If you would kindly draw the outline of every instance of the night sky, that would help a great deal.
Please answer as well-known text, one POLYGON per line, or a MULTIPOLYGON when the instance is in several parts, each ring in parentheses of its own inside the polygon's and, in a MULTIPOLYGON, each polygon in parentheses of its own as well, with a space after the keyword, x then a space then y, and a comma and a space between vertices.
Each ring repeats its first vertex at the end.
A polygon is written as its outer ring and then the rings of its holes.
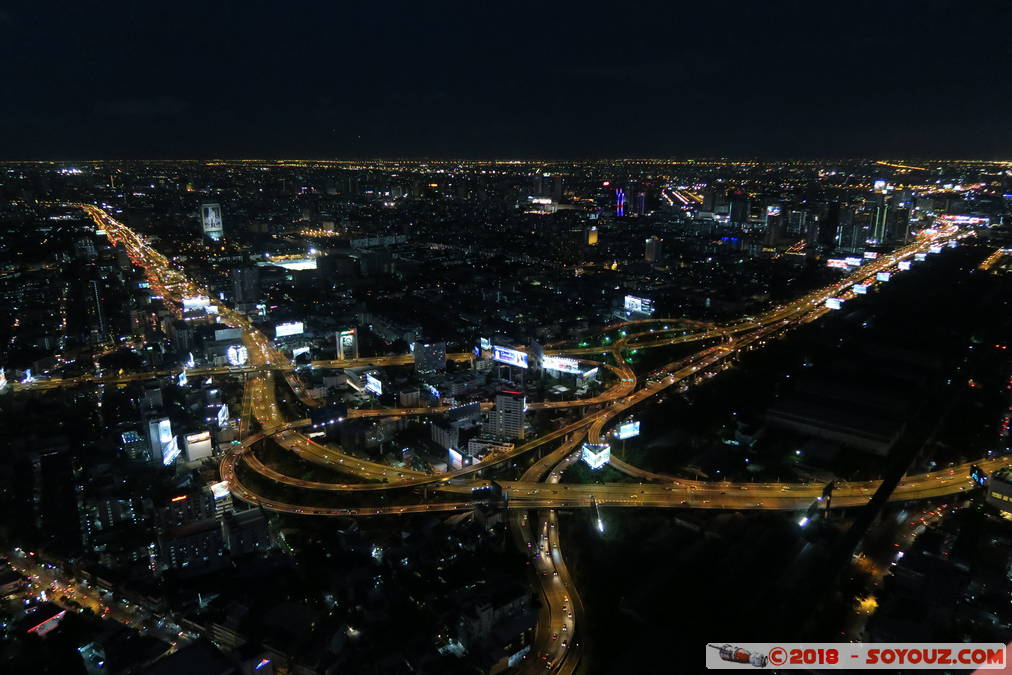
POLYGON ((778 2, 774 0, 669 2, 353 2, 330 0, 163 2, 35 2, 0 4, 0 158, 385 157, 579 158, 704 156, 1012 158, 1012 39, 1012 2, 778 2))

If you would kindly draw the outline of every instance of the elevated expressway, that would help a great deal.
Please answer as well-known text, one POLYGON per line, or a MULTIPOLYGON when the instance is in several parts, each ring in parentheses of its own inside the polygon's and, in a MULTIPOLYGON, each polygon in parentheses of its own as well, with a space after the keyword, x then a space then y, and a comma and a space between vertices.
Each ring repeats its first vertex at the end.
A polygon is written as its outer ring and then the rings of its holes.
MULTIPOLYGON (((551 349, 545 352, 578 356, 610 352, 618 366, 605 365, 619 382, 593 399, 532 403, 530 409, 585 407, 590 411, 581 418, 489 460, 456 471, 432 474, 357 459, 319 444, 295 430, 308 421, 283 421, 275 399, 274 370, 281 371, 301 402, 311 407, 320 403, 307 397, 289 363, 245 318, 225 308, 221 313, 223 321, 241 328, 251 356, 243 405, 262 427, 221 459, 220 472, 236 497, 278 512, 324 516, 370 516, 467 511, 475 506, 470 491, 488 482, 469 479, 470 475, 560 439, 563 443, 536 462, 516 481, 498 481, 505 497, 494 505, 509 509, 514 539, 521 549, 540 552, 534 567, 545 601, 533 653, 524 668, 542 669, 541 653, 557 672, 573 672, 579 661, 577 630, 583 608, 561 555, 555 509, 601 507, 803 510, 822 494, 823 484, 705 482, 676 478, 639 469, 615 457, 611 466, 648 483, 558 484, 564 468, 577 460, 580 441, 602 442, 606 428, 627 410, 671 386, 701 381, 741 350, 760 346, 792 327, 813 321, 828 311, 823 305, 828 297, 845 297, 855 283, 863 283, 933 244, 959 236, 953 228, 923 239, 866 264, 842 280, 758 315, 720 326, 698 324, 696 333, 684 334, 686 324, 676 319, 651 319, 610 325, 608 331, 665 324, 666 328, 624 336, 607 346, 551 349), (307 493, 362 493, 432 486, 445 494, 443 500, 393 505, 332 506, 293 503, 257 493, 243 483, 236 471, 239 461, 260 476, 307 493), (256 457, 253 446, 269 437, 301 458, 377 482, 349 483, 301 480, 267 466, 256 457), (719 341, 660 369, 662 374, 637 390, 637 379, 622 357, 624 349, 653 347, 707 339, 719 341), (536 523, 527 524, 536 512, 536 523)), ((199 289, 123 225, 95 207, 82 205, 114 240, 125 244, 134 262, 143 267, 168 298, 201 294, 199 289)), ((940 471, 904 477, 890 497, 894 501, 946 497, 972 488, 968 463, 940 471)), ((880 480, 838 484, 833 505, 846 507, 864 505, 878 488, 880 480)), ((313 363, 317 368, 342 368, 360 365, 406 365, 412 362, 411 354, 313 363)), ((437 408, 349 411, 349 417, 433 414, 437 408)), ((972 462, 989 471, 1005 466, 1005 459, 983 459, 972 462)), ((447 358, 464 361, 470 354, 451 354, 447 358)))

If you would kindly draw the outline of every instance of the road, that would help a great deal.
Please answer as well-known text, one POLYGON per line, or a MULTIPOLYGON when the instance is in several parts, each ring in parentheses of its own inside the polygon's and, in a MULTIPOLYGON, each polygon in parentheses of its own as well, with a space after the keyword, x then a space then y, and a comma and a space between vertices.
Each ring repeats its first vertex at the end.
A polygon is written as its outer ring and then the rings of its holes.
MULTIPOLYGON (((585 408, 583 417, 479 464, 442 474, 427 474, 358 459, 313 441, 295 429, 307 421, 284 421, 276 401, 274 371, 279 370, 304 406, 316 407, 322 403, 307 396, 289 362, 246 318, 223 306, 218 311, 223 322, 241 328, 250 356, 243 407, 260 423, 261 431, 246 438, 238 449, 223 456, 219 470, 237 498, 280 512, 324 516, 358 516, 467 511, 475 505, 469 497, 453 499, 454 495, 486 483, 466 479, 476 471, 513 459, 563 437, 562 444, 533 465, 518 481, 499 481, 508 498, 499 504, 510 511, 516 545, 537 554, 531 561, 546 602, 528 668, 572 672, 580 662, 577 632, 583 609, 559 547, 556 508, 632 507, 803 511, 822 493, 822 484, 758 483, 719 483, 679 479, 645 471, 614 457, 612 466, 646 482, 641 483, 558 484, 565 467, 578 459, 578 447, 585 436, 589 442, 603 442, 609 426, 628 410, 672 386, 690 387, 729 365, 731 357, 743 350, 756 348, 828 313, 827 298, 851 298, 854 284, 873 282, 878 272, 889 270, 933 245, 964 236, 954 228, 943 228, 890 254, 864 264, 842 280, 760 314, 719 326, 674 319, 643 319, 608 326, 608 332, 621 331, 621 337, 604 346, 558 347, 547 352, 575 356, 609 352, 617 366, 605 365, 617 383, 592 399, 531 403, 531 409, 585 408), (312 491, 368 493, 375 491, 430 486, 445 494, 447 500, 385 506, 330 507, 291 503, 253 492, 235 474, 238 463, 277 483, 312 491), (265 465, 255 454, 255 445, 269 439, 310 462, 337 468, 375 483, 344 483, 300 480, 265 465), (715 341, 687 357, 668 364, 640 383, 624 358, 624 350, 672 345, 691 341, 715 341), (626 335, 624 329, 664 326, 626 335)), ((111 239, 125 245, 132 260, 146 271, 151 286, 178 303, 183 297, 206 294, 128 228, 95 207, 82 205, 106 230, 111 239)), ((970 490, 969 463, 936 472, 905 477, 890 496, 893 501, 939 498, 970 490)), ((866 504, 879 484, 878 480, 839 484, 834 492, 834 506, 845 507, 866 504)), ((405 365, 412 362, 411 354, 314 363, 315 367, 338 368, 359 365, 405 365)), ((439 410, 414 408, 350 412, 349 416, 379 416, 430 414, 439 410)), ((988 472, 1008 463, 1002 459, 974 461, 988 472)), ((471 354, 450 354, 448 359, 470 360, 471 354)))

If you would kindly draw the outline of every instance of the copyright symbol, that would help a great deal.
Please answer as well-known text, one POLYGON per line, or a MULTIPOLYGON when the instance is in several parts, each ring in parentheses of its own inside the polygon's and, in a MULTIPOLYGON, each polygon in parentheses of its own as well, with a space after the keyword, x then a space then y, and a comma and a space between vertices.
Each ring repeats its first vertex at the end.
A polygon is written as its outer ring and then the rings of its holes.
POLYGON ((781 647, 773 647, 768 653, 768 659, 770 663, 775 666, 784 665, 787 661, 787 653, 785 649, 781 647))

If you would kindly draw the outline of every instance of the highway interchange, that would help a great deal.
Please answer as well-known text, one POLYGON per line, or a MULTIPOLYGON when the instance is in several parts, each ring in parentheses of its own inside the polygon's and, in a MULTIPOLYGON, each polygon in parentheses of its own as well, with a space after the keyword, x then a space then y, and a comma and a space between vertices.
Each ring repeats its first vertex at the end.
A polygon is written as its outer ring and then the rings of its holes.
MULTIPOLYGON (((572 673, 580 663, 580 638, 576 631, 584 613, 579 595, 566 567, 559 543, 556 509, 605 507, 806 510, 822 493, 822 483, 737 483, 688 480, 642 470, 613 456, 611 466, 642 483, 560 484, 563 470, 578 460, 582 442, 607 443, 610 427, 631 408, 673 386, 687 388, 730 366, 732 357, 743 350, 758 348, 789 330, 825 315, 827 298, 850 299, 854 285, 875 283, 877 273, 891 270, 929 248, 967 235, 950 226, 920 237, 911 244, 863 264, 840 281, 757 315, 719 326, 676 319, 647 319, 608 326, 604 334, 622 333, 605 346, 550 345, 546 352, 582 358, 605 353, 616 363, 590 362, 607 369, 609 388, 591 399, 529 403, 529 409, 580 409, 581 418, 471 466, 444 473, 428 473, 364 460, 315 441, 299 431, 309 420, 285 420, 276 399, 275 373, 280 373, 301 403, 310 408, 323 404, 308 395, 290 361, 245 316, 220 305, 219 321, 241 329, 250 362, 242 368, 189 369, 192 374, 239 374, 246 379, 240 418, 243 443, 221 457, 220 472, 236 497, 271 510, 294 514, 349 517, 468 511, 476 506, 471 491, 489 485, 472 474, 562 440, 515 481, 498 481, 504 497, 493 505, 507 508, 516 545, 530 555, 544 601, 533 649, 523 669, 572 673), (305 461, 341 471, 362 482, 311 481, 287 475, 263 463, 255 449, 267 439, 305 461), (309 495, 328 493, 363 496, 362 505, 333 507, 289 502, 262 494, 244 483, 236 470, 241 466, 259 478, 309 495), (656 370, 642 383, 625 360, 625 351, 692 342, 700 342, 698 351, 656 370), (376 504, 369 496, 393 490, 419 489, 442 497, 403 504, 376 504), (250 434, 253 419, 261 430, 250 434)), ((96 206, 80 204, 115 244, 124 246, 132 261, 146 272, 151 288, 172 302, 208 294, 140 236, 96 206)), ((969 463, 930 473, 904 477, 889 498, 899 501, 940 497, 971 489, 969 463)), ((879 480, 839 484, 833 494, 833 506, 847 507, 865 505, 878 488, 879 480)), ((366 365, 406 365, 412 363, 412 354, 314 362, 316 368, 343 368, 366 365)), ((140 373, 110 377, 84 376, 80 379, 27 383, 19 387, 41 389, 94 382, 125 382, 163 374, 140 373)), ((349 410, 348 418, 439 414, 441 408, 349 410)), ((989 472, 1008 463, 1004 459, 982 459, 974 462, 989 472)), ((448 359, 467 361, 471 354, 449 354, 448 359)))

